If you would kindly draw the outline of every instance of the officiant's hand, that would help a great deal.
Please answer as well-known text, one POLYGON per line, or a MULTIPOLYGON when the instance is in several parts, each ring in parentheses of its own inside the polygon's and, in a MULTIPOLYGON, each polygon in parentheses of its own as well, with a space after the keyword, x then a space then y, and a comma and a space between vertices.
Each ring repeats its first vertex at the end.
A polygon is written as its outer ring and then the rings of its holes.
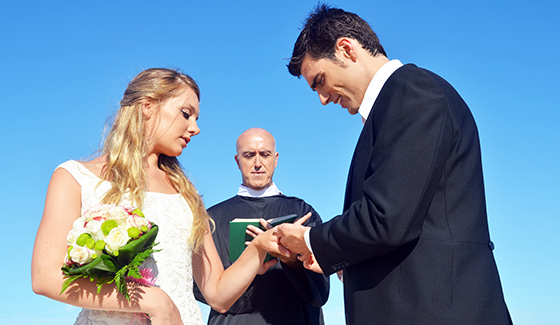
POLYGON ((277 264, 278 260, 277 258, 273 258, 267 262, 261 264, 261 265, 258 271, 257 272, 258 275, 262 275, 266 273, 270 267, 271 267, 276 264, 277 264))

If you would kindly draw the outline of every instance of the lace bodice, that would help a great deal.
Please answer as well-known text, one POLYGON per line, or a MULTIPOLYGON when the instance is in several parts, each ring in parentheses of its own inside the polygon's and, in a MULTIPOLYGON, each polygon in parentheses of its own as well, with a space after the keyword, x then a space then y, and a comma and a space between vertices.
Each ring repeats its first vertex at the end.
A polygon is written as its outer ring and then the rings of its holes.
MULTIPOLYGON (((157 278, 155 285, 163 289, 172 299, 180 311, 184 324, 203 324, 201 312, 192 292, 192 250, 186 242, 192 228, 193 215, 188 204, 180 194, 167 194, 147 192, 142 210, 147 218, 159 226, 159 232, 156 240, 159 251, 146 260, 143 266, 152 269, 157 278)), ((110 189, 110 183, 104 181, 98 186, 100 179, 77 161, 71 160, 58 166, 68 170, 81 186, 82 213, 94 206, 99 204, 103 195, 110 189)), ((89 324, 112 325, 133 324, 137 325, 150 324, 148 320, 132 313, 111 312, 83 309, 79 315, 75 324, 89 324)))

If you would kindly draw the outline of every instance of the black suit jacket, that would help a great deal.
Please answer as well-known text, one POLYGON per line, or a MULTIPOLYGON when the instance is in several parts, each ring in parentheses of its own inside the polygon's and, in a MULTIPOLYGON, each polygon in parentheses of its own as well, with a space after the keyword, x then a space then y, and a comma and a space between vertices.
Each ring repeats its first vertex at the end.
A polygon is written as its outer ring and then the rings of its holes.
POLYGON ((450 84, 437 75, 413 65, 405 65, 394 72, 384 85, 365 124, 357 144, 349 172, 343 214, 310 230, 311 247, 326 275, 344 268, 344 292, 347 324, 507 324, 511 322, 502 291, 488 230, 480 149, 477 128, 469 108, 450 84))

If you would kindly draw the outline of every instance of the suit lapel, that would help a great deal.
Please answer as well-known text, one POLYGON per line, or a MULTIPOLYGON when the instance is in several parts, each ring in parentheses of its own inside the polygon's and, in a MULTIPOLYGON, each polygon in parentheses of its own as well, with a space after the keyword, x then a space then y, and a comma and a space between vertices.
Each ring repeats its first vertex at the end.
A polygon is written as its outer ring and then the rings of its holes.
MULTIPOLYGON (((363 194, 363 184, 366 177, 370 176, 373 171, 368 171, 374 148, 375 140, 377 131, 382 123, 383 117, 389 108, 389 104, 381 99, 388 93, 392 92, 389 81, 393 76, 392 74, 384 85, 375 101, 358 140, 352 159, 348 176, 345 198, 344 210, 348 209, 352 202, 361 198, 363 194)), ((403 67, 417 67, 411 64, 407 64, 397 70, 403 69, 403 67)))
POLYGON ((352 202, 360 198, 363 194, 363 182, 365 178, 368 164, 371 156, 374 141, 372 136, 374 115, 372 110, 366 122, 358 140, 351 163, 348 175, 345 198, 344 210, 348 209, 352 202))

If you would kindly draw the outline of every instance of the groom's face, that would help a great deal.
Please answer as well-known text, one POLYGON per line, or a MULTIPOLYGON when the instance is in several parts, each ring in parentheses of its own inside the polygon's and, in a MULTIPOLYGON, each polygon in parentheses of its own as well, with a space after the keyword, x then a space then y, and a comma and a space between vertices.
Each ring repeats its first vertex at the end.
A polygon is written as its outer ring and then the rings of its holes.
POLYGON ((353 115, 357 113, 363 98, 360 85, 357 85, 356 77, 353 73, 352 68, 352 63, 337 53, 337 60, 325 58, 316 60, 306 56, 302 62, 301 69, 301 74, 308 83, 312 90, 317 92, 323 105, 330 103, 339 104, 351 114, 353 115))

